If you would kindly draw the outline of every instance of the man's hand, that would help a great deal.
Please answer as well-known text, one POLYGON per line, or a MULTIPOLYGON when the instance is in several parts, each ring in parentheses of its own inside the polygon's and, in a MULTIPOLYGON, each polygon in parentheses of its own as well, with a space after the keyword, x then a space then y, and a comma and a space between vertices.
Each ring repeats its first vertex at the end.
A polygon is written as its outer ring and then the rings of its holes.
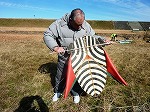
POLYGON ((62 47, 56 47, 55 46, 54 51, 58 53, 62 53, 65 52, 64 48, 62 47))

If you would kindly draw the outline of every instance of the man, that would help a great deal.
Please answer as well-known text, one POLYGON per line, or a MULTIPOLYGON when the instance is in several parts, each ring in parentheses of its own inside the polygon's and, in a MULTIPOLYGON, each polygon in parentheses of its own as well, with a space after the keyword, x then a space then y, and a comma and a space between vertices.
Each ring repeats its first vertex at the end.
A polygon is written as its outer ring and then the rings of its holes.
MULTIPOLYGON (((50 25, 48 29, 44 34, 44 41, 47 46, 49 49, 58 53, 58 57, 57 72, 55 79, 55 82, 54 95, 52 99, 53 101, 57 101, 61 95, 64 89, 65 85, 65 68, 69 54, 68 52, 65 52, 65 49, 77 38, 78 38, 82 37, 86 35, 89 36, 93 36, 97 38, 100 36, 96 36, 94 31, 91 27, 90 24, 85 21, 85 15, 83 11, 80 9, 79 8, 72 10, 73 11, 69 14, 66 14, 65 16, 60 19, 57 20, 50 25)), ((74 103, 79 103, 80 99, 79 93, 77 90, 78 87, 74 87, 78 84, 75 84, 71 91, 74 97, 74 103)), ((104 42, 105 42, 103 38, 99 38, 99 41, 104 42)))
POLYGON ((112 34, 111 35, 111 41, 116 41, 117 36, 118 35, 114 33, 112 34))

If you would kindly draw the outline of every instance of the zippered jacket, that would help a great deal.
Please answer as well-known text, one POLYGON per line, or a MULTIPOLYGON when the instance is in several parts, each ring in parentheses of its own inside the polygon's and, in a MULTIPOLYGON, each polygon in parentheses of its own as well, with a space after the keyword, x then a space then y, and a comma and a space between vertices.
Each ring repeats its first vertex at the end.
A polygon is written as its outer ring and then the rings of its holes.
POLYGON ((95 32, 92 28, 89 23, 84 20, 83 25, 82 23, 81 29, 77 31, 78 30, 75 30, 69 26, 69 18, 70 14, 66 13, 68 14, 65 14, 62 18, 57 20, 50 25, 48 29, 44 32, 44 38, 43 38, 45 43, 49 49, 51 49, 53 52, 53 48, 57 46, 66 47, 67 47, 71 44, 69 43, 73 43, 73 41, 77 38, 79 38, 85 36, 92 36, 96 38, 100 38, 102 42, 103 41, 104 43, 104 38, 96 35, 95 36, 95 32))

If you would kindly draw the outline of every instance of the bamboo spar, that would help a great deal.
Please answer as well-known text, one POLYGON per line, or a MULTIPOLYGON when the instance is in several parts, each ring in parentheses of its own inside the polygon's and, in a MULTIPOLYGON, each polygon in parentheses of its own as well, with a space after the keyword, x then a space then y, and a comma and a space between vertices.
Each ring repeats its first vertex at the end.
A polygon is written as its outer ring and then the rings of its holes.
MULTIPOLYGON (((105 43, 101 44, 97 44, 90 46, 83 47, 72 49, 68 50, 64 50, 68 52, 75 50, 79 50, 80 49, 92 47, 97 46, 110 45, 112 43, 105 43)), ((50 52, 50 54, 56 54, 58 52, 50 52)))

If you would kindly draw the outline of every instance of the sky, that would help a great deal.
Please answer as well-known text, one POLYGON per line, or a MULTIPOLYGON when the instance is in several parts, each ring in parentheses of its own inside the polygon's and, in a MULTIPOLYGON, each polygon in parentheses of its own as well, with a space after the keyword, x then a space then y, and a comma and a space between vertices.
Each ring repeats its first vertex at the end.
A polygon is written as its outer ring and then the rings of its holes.
POLYGON ((73 9, 78 8, 82 9, 85 13, 85 19, 88 20, 98 20, 111 21, 109 20, 116 21, 145 21, 150 22, 150 0, 0 0, 0 18, 27 18, 46 19, 58 19, 60 18, 67 13, 70 13, 73 9))

